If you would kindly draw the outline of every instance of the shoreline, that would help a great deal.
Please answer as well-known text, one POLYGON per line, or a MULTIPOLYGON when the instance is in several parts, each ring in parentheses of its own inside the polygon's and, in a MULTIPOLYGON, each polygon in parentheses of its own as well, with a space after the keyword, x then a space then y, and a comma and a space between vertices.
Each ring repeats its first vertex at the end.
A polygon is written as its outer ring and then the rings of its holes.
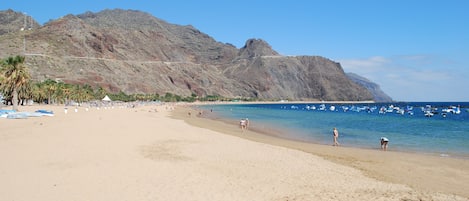
MULTIPOLYGON (((324 146, 331 146, 332 144, 328 144, 322 143, 318 141, 308 140, 310 141, 299 138, 287 137, 289 131, 280 128, 264 128, 264 124, 260 127, 255 127, 251 126, 249 130, 255 133, 268 136, 274 138, 282 139, 283 140, 296 142, 308 144, 312 144, 324 146)), ((469 160, 469 156, 465 154, 455 153, 451 153, 450 155, 444 154, 438 152, 422 151, 409 150, 396 148, 391 149, 393 150, 388 150, 388 152, 404 153, 408 154, 412 154, 442 158, 451 158, 465 160, 469 160)), ((214 117, 202 115, 197 117, 199 117, 210 120, 222 122, 226 124, 238 127, 238 122, 228 119, 224 119, 220 117, 214 117)), ((360 149, 372 151, 382 151, 378 144, 376 147, 369 147, 353 146, 345 145, 341 144, 340 147, 346 147, 356 149, 360 149)))
MULTIPOLYGON (((310 144, 324 145, 327 146, 333 144, 320 143, 322 142, 311 140, 306 140, 300 137, 294 138, 289 135, 290 130, 280 128, 270 125, 268 129, 265 124, 260 124, 262 125, 256 124, 258 125, 251 126, 250 130, 254 132, 272 137, 283 139, 289 141, 293 141, 310 144)), ((445 157, 458 159, 469 160, 469 155, 458 152, 446 153, 434 152, 423 150, 413 150, 401 148, 394 148, 390 151, 399 152, 413 154, 424 155, 438 157, 445 157)), ((204 110, 203 115, 199 115, 199 117, 221 122, 232 125, 239 126, 237 120, 233 121, 233 119, 224 118, 217 115, 211 115, 204 109, 198 109, 197 107, 197 111, 204 110)), ((341 145, 341 147, 347 147, 360 149, 371 150, 375 150, 380 151, 381 149, 377 143, 376 147, 355 146, 341 145)))
POLYGON ((236 122, 230 123, 226 120, 192 116, 187 116, 188 110, 197 115, 199 110, 193 107, 199 104, 190 104, 184 107, 178 107, 171 114, 172 118, 183 120, 188 124, 253 141, 297 150, 318 156, 335 163, 348 166, 362 171, 367 176, 382 181, 392 183, 403 184, 422 191, 446 193, 462 196, 469 198, 469 192, 466 191, 469 187, 469 176, 467 172, 469 169, 469 160, 455 157, 443 157, 430 153, 421 153, 394 151, 388 151, 384 152, 379 149, 372 149, 342 146, 338 147, 328 145, 306 142, 283 138, 274 134, 252 130, 241 131, 236 122))
MULTIPOLYGON (((261 124, 261 126, 251 128, 251 130, 261 134, 268 135, 270 136, 287 140, 296 141, 307 143, 323 145, 330 145, 326 142, 309 138, 309 139, 295 136, 295 132, 303 132, 299 131, 291 130, 279 127, 275 125, 261 124)), ((432 149, 419 148, 413 149, 408 149, 405 147, 401 147, 393 146, 392 151, 397 152, 432 156, 439 157, 443 157, 454 158, 458 159, 469 160, 469 153, 462 151, 449 151, 445 152, 435 151, 432 149)), ((228 124, 236 125, 240 122, 233 121, 233 119, 225 118, 209 112, 207 108, 198 108, 198 106, 205 106, 211 104, 202 104, 197 103, 193 104, 190 104, 195 110, 204 112, 202 117, 224 122, 228 124)), ((291 104, 316 104, 320 103, 333 104, 356 104, 373 103, 375 102, 361 101, 345 101, 315 102, 305 102, 297 101, 295 102, 291 102, 291 104)), ((343 147, 347 147, 370 150, 381 150, 379 142, 374 145, 376 146, 362 145, 364 144, 354 146, 344 145, 340 145, 343 147)), ((282 104, 284 103, 270 102, 242 102, 240 103, 234 103, 235 105, 268 104, 282 104)), ((226 103, 223 102, 212 105, 230 105, 233 103, 226 103)), ((284 104, 290 104, 289 102, 284 104)))

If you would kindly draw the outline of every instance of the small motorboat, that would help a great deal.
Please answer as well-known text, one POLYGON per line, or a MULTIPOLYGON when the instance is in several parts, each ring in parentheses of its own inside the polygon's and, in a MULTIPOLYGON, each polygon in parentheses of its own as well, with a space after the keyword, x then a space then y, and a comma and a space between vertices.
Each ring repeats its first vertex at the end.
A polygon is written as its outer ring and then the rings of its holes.
POLYGON ((37 110, 34 112, 39 114, 37 115, 46 116, 54 116, 54 114, 52 110, 37 110))
POLYGON ((425 114, 424 112, 425 117, 433 117, 434 113, 430 111, 425 111, 425 114))

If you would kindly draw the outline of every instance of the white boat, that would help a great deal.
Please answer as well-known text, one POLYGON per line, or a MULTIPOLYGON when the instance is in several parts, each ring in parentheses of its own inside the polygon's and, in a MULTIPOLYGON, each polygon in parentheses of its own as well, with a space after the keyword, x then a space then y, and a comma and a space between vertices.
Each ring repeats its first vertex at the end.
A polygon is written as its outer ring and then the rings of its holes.
POLYGON ((326 108, 325 104, 321 104, 319 107, 319 110, 326 110, 326 108))
POLYGON ((349 107, 347 106, 342 106, 342 110, 345 112, 347 112, 349 109, 349 107))
POLYGON ((461 113, 460 106, 456 107, 457 106, 449 106, 448 108, 442 109, 442 112, 450 113, 455 114, 459 114, 461 113))
POLYGON ((424 113, 426 117, 429 113, 431 113, 433 117, 433 114, 437 114, 438 112, 438 108, 432 107, 431 105, 427 105, 424 107, 422 107, 422 110, 424 113))
POLYGON ((316 108, 313 104, 312 106, 307 105, 306 108, 306 110, 316 110, 316 108))
POLYGON ((394 105, 389 105, 387 109, 384 111, 388 113, 392 113, 394 110, 394 105))
POLYGON ((434 114, 430 111, 425 111, 424 115, 425 113, 425 117, 433 117, 434 114))
POLYGON ((404 115, 405 111, 404 109, 399 109, 395 112, 402 115, 404 115))
POLYGON ((386 114, 386 108, 383 106, 382 106, 379 111, 379 114, 386 114))

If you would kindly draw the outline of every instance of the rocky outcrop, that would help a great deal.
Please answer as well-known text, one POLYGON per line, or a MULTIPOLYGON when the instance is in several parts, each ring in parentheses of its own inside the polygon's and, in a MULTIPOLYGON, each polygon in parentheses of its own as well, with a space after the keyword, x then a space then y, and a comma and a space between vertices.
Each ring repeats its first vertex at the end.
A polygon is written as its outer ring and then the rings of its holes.
POLYGON ((0 12, 0 35, 11 33, 14 33, 22 30, 26 30, 38 28, 40 26, 32 17, 27 15, 23 13, 16 12, 10 9, 9 10, 3 11, 0 12))
POLYGON ((219 42, 191 26, 182 26, 171 24, 140 11, 115 9, 94 13, 88 12, 81 15, 68 15, 31 30, 0 34, 0 45, 6 49, 0 52, 0 57, 26 53, 27 64, 31 69, 33 78, 37 80, 56 79, 71 83, 86 83, 93 86, 101 86, 113 92, 140 93, 153 93, 164 94, 168 92, 180 95, 220 95, 226 97, 254 97, 266 99, 317 100, 372 100, 373 96, 366 88, 352 81, 347 77, 339 63, 317 56, 281 56, 266 42, 260 39, 249 39, 244 47, 238 49, 232 45, 219 42))
POLYGON ((257 39, 252 39, 247 41, 245 46, 240 49, 240 54, 225 71, 226 76, 242 83, 246 90, 244 90, 247 96, 268 99, 273 97, 285 99, 306 100, 313 98, 317 100, 371 100, 371 94, 362 87, 353 82, 346 77, 340 64, 319 56, 281 56, 276 52, 264 41, 257 39))

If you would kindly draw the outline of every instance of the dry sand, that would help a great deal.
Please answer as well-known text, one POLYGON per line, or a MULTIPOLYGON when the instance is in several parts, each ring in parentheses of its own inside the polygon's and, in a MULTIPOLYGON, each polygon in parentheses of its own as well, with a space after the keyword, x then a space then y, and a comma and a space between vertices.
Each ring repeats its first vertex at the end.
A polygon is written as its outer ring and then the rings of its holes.
POLYGON ((399 153, 306 144, 300 146, 295 142, 272 138, 249 131, 243 133, 234 125, 186 115, 191 109, 182 107, 174 112, 167 106, 144 106, 135 108, 91 109, 78 108, 78 113, 70 109, 66 115, 63 107, 28 106, 20 108, 24 111, 33 111, 37 109, 53 109, 56 116, 13 120, 0 118, 0 200, 46 200, 189 200, 382 200, 469 200, 468 161, 399 153), (425 185, 415 185, 414 180, 432 183, 425 185))

